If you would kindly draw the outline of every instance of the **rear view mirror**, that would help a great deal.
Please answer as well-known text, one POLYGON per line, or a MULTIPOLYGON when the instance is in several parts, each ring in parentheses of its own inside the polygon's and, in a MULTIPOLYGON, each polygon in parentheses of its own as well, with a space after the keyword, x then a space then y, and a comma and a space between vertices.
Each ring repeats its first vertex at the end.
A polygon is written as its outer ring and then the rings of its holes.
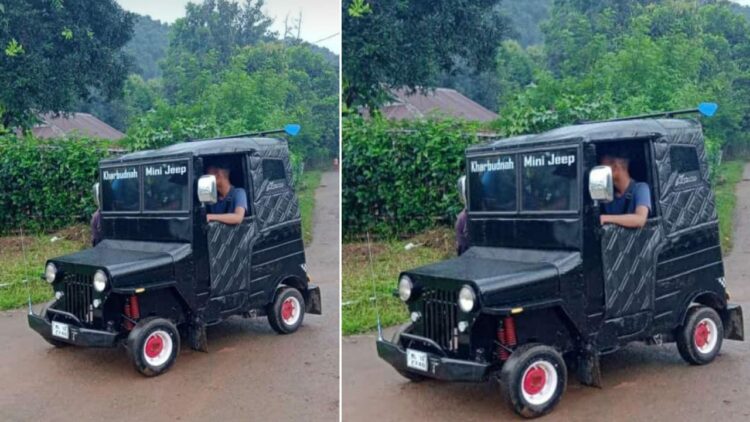
POLYGON ((614 197, 613 192, 613 184, 611 167, 605 166, 596 166, 589 172, 589 189, 590 195, 593 200, 607 203, 612 201, 614 197))
POLYGON ((467 176, 463 175, 459 177, 457 185, 460 200, 465 206, 466 202, 466 177, 467 176))
POLYGON ((199 178, 197 191, 199 201, 204 204, 215 204, 217 201, 217 196, 216 177, 213 175, 204 175, 199 178))
POLYGON ((100 201, 100 185, 98 182, 93 185, 93 193, 95 202, 97 206, 97 208, 101 208, 100 201))

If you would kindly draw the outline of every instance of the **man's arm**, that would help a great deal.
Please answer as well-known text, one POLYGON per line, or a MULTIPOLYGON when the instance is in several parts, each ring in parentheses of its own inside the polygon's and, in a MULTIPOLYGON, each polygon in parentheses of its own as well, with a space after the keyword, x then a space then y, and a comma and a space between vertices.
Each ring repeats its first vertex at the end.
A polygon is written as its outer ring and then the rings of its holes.
POLYGON ((244 217, 245 213, 245 208, 237 206, 233 213, 221 214, 207 214, 207 222, 215 221, 230 225, 235 225, 241 223, 244 217))
POLYGON ((634 214, 610 215, 601 215, 600 220, 601 224, 614 224, 629 228, 640 228, 644 227, 647 221, 649 213, 649 207, 642 205, 636 207, 634 214))

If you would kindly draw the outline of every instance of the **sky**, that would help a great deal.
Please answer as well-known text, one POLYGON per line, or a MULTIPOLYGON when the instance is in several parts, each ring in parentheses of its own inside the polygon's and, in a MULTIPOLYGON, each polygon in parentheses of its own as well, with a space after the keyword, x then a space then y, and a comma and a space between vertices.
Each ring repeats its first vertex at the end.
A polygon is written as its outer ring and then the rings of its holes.
POLYGON ((741 4, 746 6, 750 6, 750 0, 732 0, 733 2, 741 4))
MULTIPOLYGON (((263 9, 268 16, 274 19, 273 30, 283 34, 285 17, 289 14, 289 22, 296 20, 302 13, 301 38, 307 41, 327 48, 340 55, 341 45, 341 16, 340 0, 266 0, 263 9), (327 40, 319 41, 330 36, 327 40)), ((185 7, 189 0, 116 0, 124 9, 133 12, 143 15, 148 15, 163 22, 173 23, 177 18, 184 17, 185 7)), ((194 4, 201 0, 192 0, 194 4)))

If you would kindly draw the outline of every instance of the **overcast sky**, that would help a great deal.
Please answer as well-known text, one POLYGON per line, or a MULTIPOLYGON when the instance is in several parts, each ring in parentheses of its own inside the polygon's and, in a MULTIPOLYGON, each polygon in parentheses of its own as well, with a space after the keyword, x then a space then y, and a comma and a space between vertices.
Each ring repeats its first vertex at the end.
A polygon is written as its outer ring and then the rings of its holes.
MULTIPOLYGON (((323 46, 340 55, 341 37, 339 33, 341 28, 340 11, 340 0, 265 0, 264 12, 274 20, 273 29, 283 34, 285 17, 289 14, 290 22, 302 13, 301 39, 323 46), (325 40, 320 40, 329 36, 333 36, 325 40)), ((116 0, 124 9, 143 15, 150 15, 152 18, 171 23, 185 14, 185 6, 191 0, 116 0)), ((200 0, 193 0, 192 3, 200 3, 200 0)))
POLYGON ((733 2, 741 4, 746 6, 750 6, 750 0, 732 0, 733 2))

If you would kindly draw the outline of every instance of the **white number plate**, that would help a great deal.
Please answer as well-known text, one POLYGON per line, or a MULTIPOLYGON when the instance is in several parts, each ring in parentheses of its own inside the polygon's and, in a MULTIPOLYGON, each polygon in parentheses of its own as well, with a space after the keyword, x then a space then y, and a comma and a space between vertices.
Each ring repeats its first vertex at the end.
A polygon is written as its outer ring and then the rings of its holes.
POLYGON ((53 321, 52 324, 52 334, 53 336, 65 339, 69 339, 69 328, 68 324, 65 324, 53 321))
POLYGON ((427 353, 422 352, 410 349, 407 349, 407 367, 417 369, 427 372, 428 370, 428 366, 427 353))

